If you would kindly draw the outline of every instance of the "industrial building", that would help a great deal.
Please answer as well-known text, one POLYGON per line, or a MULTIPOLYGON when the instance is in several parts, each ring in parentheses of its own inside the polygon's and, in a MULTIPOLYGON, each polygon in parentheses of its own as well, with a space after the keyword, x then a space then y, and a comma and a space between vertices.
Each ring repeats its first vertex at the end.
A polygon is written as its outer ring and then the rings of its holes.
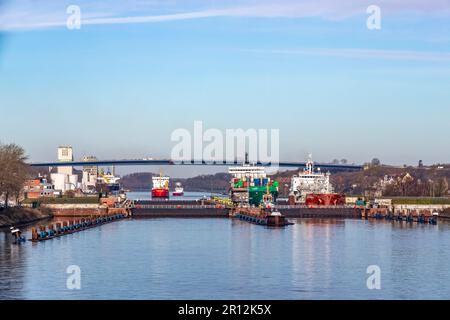
MULTIPOLYGON (((51 173, 51 179, 55 190, 61 191, 61 193, 65 193, 66 191, 80 189, 80 185, 78 181, 78 175, 73 173, 73 166, 68 166, 66 167, 57 167, 57 173, 51 173)), ((57 152, 58 162, 73 162, 73 150, 71 146, 59 146, 57 152)))
MULTIPOLYGON (((81 189, 85 192, 95 192, 95 190, 98 178, 98 167, 96 166, 83 166, 82 176, 81 189)), ((91 161, 96 161, 97 159, 96 157, 92 156, 84 156, 82 160, 86 162, 91 161)))

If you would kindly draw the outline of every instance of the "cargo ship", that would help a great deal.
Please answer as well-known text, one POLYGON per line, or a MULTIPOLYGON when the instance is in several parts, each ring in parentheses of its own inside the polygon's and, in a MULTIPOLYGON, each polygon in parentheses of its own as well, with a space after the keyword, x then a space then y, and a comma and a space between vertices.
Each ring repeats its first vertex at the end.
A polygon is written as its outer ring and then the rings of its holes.
POLYGON ((152 179, 152 188, 151 192, 152 196, 153 199, 158 198, 164 199, 168 199, 169 197, 169 182, 170 178, 161 174, 160 176, 153 176, 152 179))
POLYGON ((175 189, 172 194, 174 196, 183 196, 184 194, 184 189, 179 181, 178 183, 177 181, 175 188, 175 189))
POLYGON ((103 194, 119 194, 121 190, 121 186, 119 182, 120 178, 116 176, 108 170, 106 173, 102 170, 101 169, 97 178, 96 187, 96 191, 103 194))
POLYGON ((305 169, 297 175, 294 175, 291 179, 291 184, 289 198, 289 204, 293 205, 296 204, 302 204, 314 206, 345 205, 345 196, 334 192, 334 188, 330 182, 330 172, 322 173, 319 167, 316 171, 310 154, 305 169))
POLYGON ((248 205, 259 206, 263 200, 263 197, 268 191, 272 196, 275 202, 279 193, 279 183, 270 179, 266 174, 264 167, 254 165, 246 162, 242 166, 229 168, 229 173, 232 177, 230 183, 230 198, 233 203, 243 205, 248 205))

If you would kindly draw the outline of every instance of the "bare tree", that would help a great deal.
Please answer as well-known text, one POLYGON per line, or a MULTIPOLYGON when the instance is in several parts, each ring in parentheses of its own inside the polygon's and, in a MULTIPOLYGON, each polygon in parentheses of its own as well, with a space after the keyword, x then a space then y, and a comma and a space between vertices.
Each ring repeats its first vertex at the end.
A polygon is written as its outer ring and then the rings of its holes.
POLYGON ((437 197, 440 197, 447 196, 449 187, 447 179, 445 177, 440 179, 434 184, 434 192, 437 197))
POLYGON ((28 167, 26 163, 27 158, 24 149, 17 145, 13 144, 8 144, 6 145, 0 144, 0 197, 3 197, 5 202, 5 207, 7 207, 10 199, 12 196, 17 201, 28 175, 28 167))

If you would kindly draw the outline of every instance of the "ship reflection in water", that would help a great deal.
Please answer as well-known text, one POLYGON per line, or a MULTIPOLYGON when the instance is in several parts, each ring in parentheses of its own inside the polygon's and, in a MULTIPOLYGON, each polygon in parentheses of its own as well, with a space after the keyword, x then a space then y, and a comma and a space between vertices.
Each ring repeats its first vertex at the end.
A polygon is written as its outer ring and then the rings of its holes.
POLYGON ((172 219, 152 219, 126 220, 45 242, 18 246, 10 243, 9 236, 0 231, 0 299, 233 299, 447 299, 450 295, 450 287, 441 285, 450 282, 450 274, 445 266, 450 263, 450 251, 442 244, 450 242, 450 224, 405 226, 406 223, 356 220, 295 220, 295 225, 277 229, 263 227, 232 219, 172 219), (70 264, 81 267, 81 290, 66 290, 67 268, 70 264), (366 269, 371 265, 378 265, 381 269, 381 290, 368 290, 366 269))

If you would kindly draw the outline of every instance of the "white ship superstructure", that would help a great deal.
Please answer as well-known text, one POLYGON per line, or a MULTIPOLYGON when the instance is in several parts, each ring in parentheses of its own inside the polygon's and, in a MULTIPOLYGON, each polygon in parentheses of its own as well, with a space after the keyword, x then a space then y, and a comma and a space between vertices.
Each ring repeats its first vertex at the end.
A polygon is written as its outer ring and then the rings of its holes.
POLYGON ((156 176, 152 177, 152 184, 154 189, 164 189, 168 188, 170 178, 166 176, 156 176))
POLYGON ((121 188, 120 183, 119 184, 120 177, 114 175, 114 169, 112 173, 109 171, 105 172, 101 169, 97 177, 97 179, 96 188, 98 192, 115 193, 119 192, 121 188))
POLYGON ((173 193, 174 196, 183 196, 184 194, 184 189, 179 181, 178 183, 177 181, 174 192, 173 193))
POLYGON ((310 156, 306 164, 306 168, 301 172, 297 175, 294 175, 291 179, 290 196, 294 197, 296 203, 305 203, 307 194, 332 194, 334 191, 333 187, 330 182, 330 172, 325 173, 321 172, 319 167, 316 171, 314 168, 314 164, 310 156))
POLYGON ((101 173, 97 178, 98 183, 109 184, 118 184, 118 182, 120 179, 120 177, 115 176, 109 172, 103 174, 101 173))
POLYGON ((240 179, 259 179, 266 178, 266 172, 264 167, 260 166, 256 166, 252 164, 245 163, 242 166, 232 167, 229 168, 229 174, 233 176, 233 178, 240 179))

